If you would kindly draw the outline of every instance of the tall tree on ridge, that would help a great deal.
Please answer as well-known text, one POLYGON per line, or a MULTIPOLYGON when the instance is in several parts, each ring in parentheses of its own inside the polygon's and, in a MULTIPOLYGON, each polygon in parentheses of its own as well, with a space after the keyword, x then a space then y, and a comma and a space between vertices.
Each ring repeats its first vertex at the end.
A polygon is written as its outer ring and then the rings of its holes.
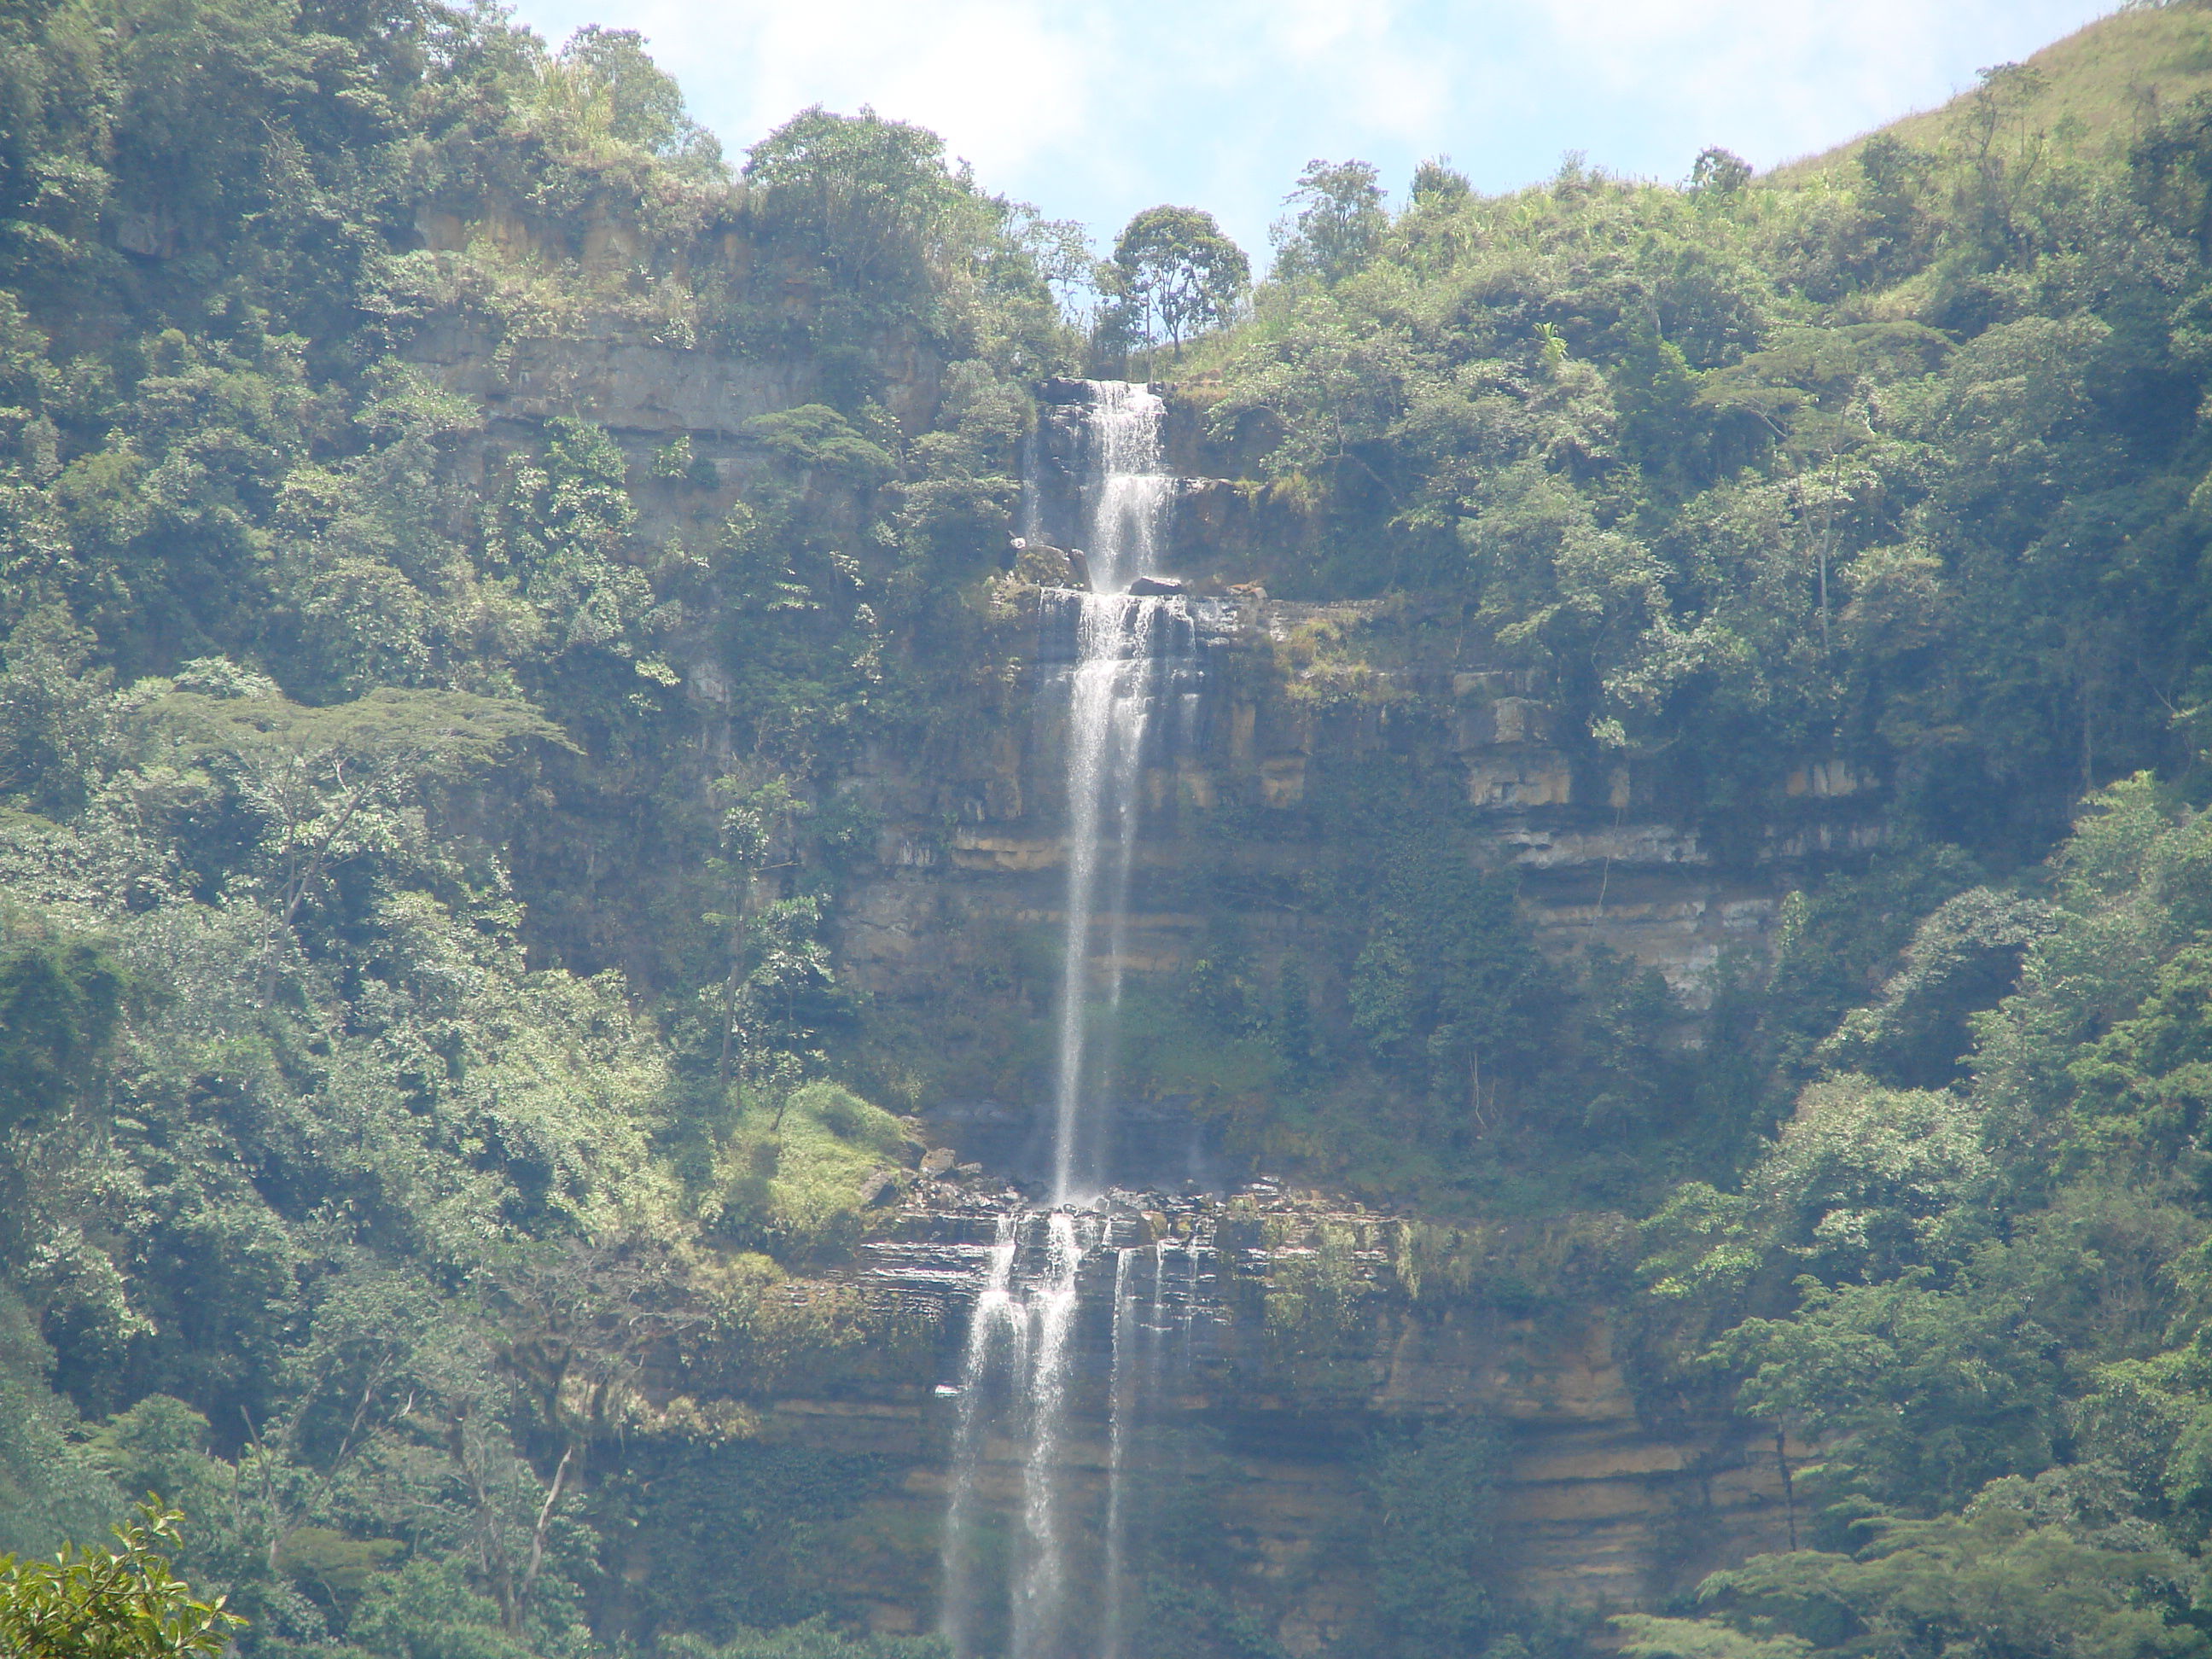
POLYGON ((1270 234, 1278 249, 1277 277, 1286 280, 1310 274, 1332 285, 1362 269, 1376 253, 1389 221, 1377 167, 1364 161, 1332 161, 1310 160, 1285 201, 1297 211, 1276 224, 1270 234))
POLYGON ((1109 274, 1133 332, 1148 343, 1164 335, 1178 354, 1184 341, 1209 326, 1218 326, 1232 318, 1249 282, 1249 261, 1210 213, 1194 209, 1160 205, 1134 216, 1116 241, 1109 274))

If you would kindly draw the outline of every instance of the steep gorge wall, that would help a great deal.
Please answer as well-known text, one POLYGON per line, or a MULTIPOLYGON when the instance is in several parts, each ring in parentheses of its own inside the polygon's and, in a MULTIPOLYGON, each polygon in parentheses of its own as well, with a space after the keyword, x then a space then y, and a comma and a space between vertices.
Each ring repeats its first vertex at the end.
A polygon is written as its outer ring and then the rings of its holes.
MULTIPOLYGON (((1383 777, 1419 796, 1475 866, 1510 875, 1539 948, 1563 966, 1600 950, 1662 973, 1687 1015, 1677 1039, 1695 1044, 1724 956, 1740 954, 1753 970, 1772 951, 1783 897, 1815 867, 1861 858, 1881 840, 1879 787, 1838 762, 1812 758, 1774 780, 1770 799, 1729 823, 1698 823, 1674 809, 1660 763, 1609 756, 1563 721, 1541 678, 1494 654, 1463 608, 1425 596, 1328 603, 1274 600, 1248 577, 1267 562, 1264 538, 1286 527, 1253 489, 1188 477, 1178 494, 1167 565, 1188 575, 1205 685, 1193 706, 1161 711, 1144 761, 1145 817, 1124 912, 1099 916, 1091 937, 1118 941, 1128 983, 1174 988, 1231 925, 1264 981, 1282 983, 1285 963, 1297 963, 1319 1018, 1342 1021, 1358 942, 1320 890, 1383 856, 1362 795, 1383 777)), ((1038 590, 1003 584, 994 594, 1011 694, 1005 712, 918 768, 910 756, 875 756, 852 785, 883 822, 874 866, 856 874, 840 913, 841 958, 878 1004, 949 1044, 1004 1042, 1015 1021, 977 1017, 993 961, 1051 949, 1065 921, 1068 641, 1054 637, 1038 590)), ((956 1122, 968 1109, 1000 1158, 1040 1086, 981 1066, 950 1090, 994 1099, 936 1098, 927 1109, 956 1122)), ((1047 402, 1030 513, 1048 535, 1069 541, 1083 533, 1059 408, 1047 402)), ((1026 1014, 1042 1015, 1048 984, 1027 990, 1026 1014)))
MULTIPOLYGON (((1592 765, 1554 740, 1553 711, 1514 672, 1462 665, 1449 651, 1404 667, 1358 672, 1357 687, 1340 696, 1327 683, 1331 670, 1296 666, 1301 635, 1419 633, 1380 605, 1298 605, 1263 599, 1198 601, 1214 678, 1198 743, 1147 773, 1144 868, 1162 877, 1210 860, 1211 814, 1245 810, 1262 817, 1251 842, 1231 859, 1255 872, 1296 872, 1311 863, 1319 797, 1335 774, 1375 757, 1395 757, 1449 781, 1480 824, 1480 854, 1489 866, 1517 872, 1537 935, 1561 958, 1602 944, 1659 969, 1693 1006, 1703 1003, 1718 954, 1731 945, 1765 950, 1779 898, 1807 858, 1862 850, 1879 834, 1859 807, 1860 782, 1841 767, 1818 763, 1794 773, 1786 786, 1801 809, 1759 829, 1756 855, 1741 862, 1718 856, 1695 830, 1658 815, 1629 767, 1592 765)), ((879 873, 862 886, 850 910, 846 957, 874 989, 896 994, 903 961, 954 912, 1030 923, 1056 921, 1054 883, 1063 862, 1064 719, 1042 697, 1024 724, 974 742, 950 775, 920 777, 885 763, 871 778, 888 815, 879 873), (947 830, 939 802, 952 792, 958 823, 947 830)), ((1133 968, 1146 972, 1188 963, 1192 920, 1157 908, 1129 915, 1133 968)))
MULTIPOLYGON (((1443 784, 1478 824, 1474 857, 1518 875, 1522 904, 1542 948, 1562 961, 1602 945, 1662 971, 1691 1010, 1702 1006, 1723 951, 1769 950, 1781 899, 1807 860, 1863 849, 1875 835, 1864 781, 1814 759, 1780 787, 1783 810, 1715 843, 1668 814, 1656 782, 1561 733, 1542 684, 1481 654, 1462 619, 1395 603, 1299 604, 1228 592, 1251 528, 1231 487, 1194 479, 1183 495, 1174 565, 1218 581, 1194 605, 1208 669, 1201 703, 1146 772, 1146 819, 1127 915, 1095 936, 1121 939, 1133 982, 1173 979, 1205 948, 1204 892, 1260 895, 1246 917, 1264 965, 1303 952, 1317 924, 1294 896, 1328 864, 1332 793, 1378 762, 1443 784)), ((1678 1589, 1709 1568, 1789 1538, 1786 1463, 1769 1431, 1724 1417, 1659 1423, 1639 1411, 1602 1305, 1517 1317, 1479 1302, 1392 1314, 1328 1388, 1249 1393, 1232 1367, 1195 1378, 1173 1411, 1214 1450, 1214 1504, 1235 1533, 1242 1595, 1294 1653, 1348 1650, 1371 1611, 1359 1541, 1376 1524, 1364 1453, 1378 1432, 1456 1419, 1495 1423, 1504 1444, 1498 1520, 1503 1584, 1523 1597, 1621 1606, 1678 1589)), ((976 1054, 965 1073, 1000 1084, 919 1101, 934 1138, 1015 1173, 1035 1157, 1043 1072, 1012 1035, 1045 1011, 1004 982, 1007 954, 1048 950, 1063 922, 1066 711, 1036 591, 1001 580, 990 596, 1007 715, 977 719, 927 754, 872 752, 840 787, 876 815, 874 855, 849 874, 833 927, 840 972, 922 1043, 976 1054)), ((646 537, 693 531, 725 511, 767 465, 744 422, 819 394, 805 362, 732 359, 611 329, 599 338, 520 343, 503 353, 456 329, 425 336, 417 359, 487 411, 486 429, 456 460, 463 475, 488 479, 501 453, 555 413, 604 423, 629 456, 646 537), (652 477, 653 455, 682 436, 705 464, 682 483, 652 477)), ((823 1398, 794 1394, 763 1414, 762 1443, 878 1460, 894 1475, 823 1544, 817 1567, 889 1631, 930 1624, 951 1419, 932 1388, 954 1364, 949 1318, 935 1375, 823 1398)), ((1159 1152, 1151 1176, 1237 1179, 1170 1101, 1139 1131, 1159 1152)), ((732 669, 703 647, 680 664, 710 750, 732 669)), ((935 366, 894 350, 879 366, 915 421, 934 397, 935 366)), ((1096 1352, 1073 1456, 1095 1486, 1106 1458, 1096 1352)), ((986 1483, 1006 1504, 1019 1483, 1006 1448, 986 1483)))
MULTIPOLYGON (((1389 1549, 1376 1448, 1463 1424, 1494 1438, 1490 1533, 1481 1564, 1493 1589, 1522 1601, 1601 1610, 1649 1604, 1751 1553, 1789 1547, 1796 1526, 1788 1469, 1805 1454, 1760 1425, 1706 1413, 1657 1420, 1639 1405, 1602 1306, 1560 1303, 1522 1311, 1451 1293, 1413 1296, 1392 1264, 1396 1223, 1263 1184, 1224 1206, 1191 1200, 1137 1225, 1172 1241, 1163 1261, 1171 1296, 1151 1310, 1169 1353, 1165 1382, 1134 1443, 1134 1559, 1143 1576, 1147 1529, 1184 1504, 1218 1547, 1203 1578, 1297 1656, 1366 1652, 1376 1643, 1376 1576, 1389 1549), (1283 1345, 1269 1275, 1312 1257, 1322 1235, 1350 1245, 1364 1310, 1334 1340, 1292 1355, 1283 1345)), ((947 1496, 956 1403, 921 1382, 780 1400, 762 1421, 763 1443, 878 1463, 877 1494, 843 1521, 818 1558, 819 1570, 884 1632, 930 1628, 939 1589, 935 1539, 947 1496)), ((1059 1449, 1064 1504, 1079 1549, 1099 1550, 1109 1483, 1114 1252, 1100 1247, 1086 1261, 1070 1381, 1073 1410, 1059 1449)), ((860 1279, 924 1301, 942 1294, 940 1275, 989 1237, 988 1200, 938 1192, 911 1202, 889 1238, 866 1251, 860 1279)), ((991 1443, 976 1492, 1002 1536, 1022 1523, 1024 1472, 1019 1443, 991 1443)), ((939 1356, 944 1376, 957 1375, 957 1340, 939 1356)))
MULTIPOLYGON (((1481 826, 1477 855, 1486 866, 1516 872, 1536 935, 1558 959, 1602 945, 1660 970, 1692 1006, 1702 1006, 1723 950, 1767 950, 1778 902, 1808 862, 1862 853, 1878 840, 1874 784, 1838 762, 1812 756, 1778 783, 1778 808, 1728 829, 1727 846, 1667 811, 1659 781, 1641 764, 1604 760, 1561 731, 1540 684, 1485 657, 1462 618, 1384 601, 1307 604, 1233 595, 1201 605, 1211 680, 1195 741, 1148 774, 1143 866, 1150 878, 1218 866, 1225 814, 1250 838, 1229 860, 1260 876, 1294 875, 1312 864, 1322 799, 1334 774, 1389 756, 1450 782, 1481 826)), ((1057 924, 1064 807, 1064 709, 1049 693, 1050 648, 1025 618, 1000 617, 1014 718, 993 720, 929 755, 873 755, 850 785, 883 819, 876 860, 844 905, 841 955, 859 984, 896 1002, 922 995, 963 931, 1057 924)), ((766 449, 745 432, 748 420, 823 395, 817 366, 800 356, 742 357, 668 343, 614 324, 584 339, 496 341, 458 325, 426 331, 413 354, 446 386, 483 409, 485 429, 456 459, 462 477, 485 488, 501 456, 554 415, 574 415, 605 426, 629 455, 644 540, 702 533, 767 469, 766 449), (653 453, 680 437, 699 459, 690 481, 653 477, 653 453)), ((1221 584, 1238 581, 1267 524, 1236 485, 1193 477, 1179 501, 1171 563, 1221 584)), ((927 427, 943 368, 914 342, 883 341, 871 361, 906 429, 927 427)), ((1195 923, 1170 902, 1152 902, 1125 920, 1138 972, 1187 965, 1195 923)), ((730 668, 702 647, 680 665, 705 714, 729 696, 730 668)), ((1174 881, 1147 878, 1138 896, 1158 901, 1174 881)), ((1014 589, 1000 605, 1033 608, 1036 596, 1014 589)))

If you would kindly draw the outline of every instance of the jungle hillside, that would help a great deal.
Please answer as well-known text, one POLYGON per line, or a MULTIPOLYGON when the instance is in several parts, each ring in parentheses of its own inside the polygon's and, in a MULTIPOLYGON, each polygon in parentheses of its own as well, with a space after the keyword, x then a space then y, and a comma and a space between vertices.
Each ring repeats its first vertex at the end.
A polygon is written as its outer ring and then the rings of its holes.
MULTIPOLYGON (((410 0, 12 0, 0 9, 0 1553, 98 1545, 147 1493, 181 1513, 174 1570, 237 1615, 240 1659, 932 1659, 949 1651, 820 1563, 927 1573, 935 1543, 881 1522, 892 1465, 763 1434, 774 1401, 934 1382, 945 1334, 849 1271, 896 1207, 930 1190, 945 1101, 1040 1101, 1054 972, 1033 932, 918 934, 927 994, 893 996, 855 965, 883 871, 940 867, 985 834, 979 754, 1029 718, 1040 568, 1013 551, 1043 388, 1079 376, 1152 381, 1169 400, 1177 465, 1231 505, 1186 561, 1194 590, 1297 608, 1254 659, 1282 709, 1415 734, 1285 788, 1224 789, 1172 905, 1196 943, 1128 993, 1147 1034, 1125 1086, 1187 1115, 1224 1162, 1392 1218, 1400 1255, 1363 1279, 1326 1242, 1265 1290, 1278 1393, 1452 1298, 1534 1323, 1599 1307, 1645 1419, 1739 1419, 1783 1458, 1789 1542, 1632 1606, 1564 1607, 1487 1582, 1493 1440, 1456 1428, 1347 1442, 1375 1518, 1356 1541, 1373 1606, 1337 1651, 1404 1659, 2180 1658, 2212 1653, 2212 102, 2198 0, 2133 7, 1936 111, 1769 176, 1714 149, 1680 181, 1616 178, 1575 156, 1526 189, 1486 196, 1442 161, 1396 181, 1358 160, 1315 161, 1287 191, 1272 249, 1237 249, 1200 208, 1149 209, 1107 246, 992 190, 919 127, 815 107, 730 156, 630 32, 542 41, 497 10, 410 0), (1735 868, 1783 871, 1772 937, 1673 976, 1616 951, 1549 949, 1455 784, 1417 763, 1439 714, 1400 672, 1439 646, 1540 714, 1564 763, 1735 868), (1851 797, 1852 835, 1783 857, 1768 833, 1820 789, 1851 797)), ((1179 1517, 1148 1583, 1175 1659, 1290 1653, 1231 1594, 1212 1521, 1179 1517)))

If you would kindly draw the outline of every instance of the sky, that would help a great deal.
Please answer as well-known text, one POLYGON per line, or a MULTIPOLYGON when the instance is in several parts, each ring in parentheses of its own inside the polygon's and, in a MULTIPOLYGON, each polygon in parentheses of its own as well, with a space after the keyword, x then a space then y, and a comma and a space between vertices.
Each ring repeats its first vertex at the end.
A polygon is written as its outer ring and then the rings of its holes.
POLYGON ((1704 147, 1724 145, 1761 167, 1817 150, 1972 85, 1977 68, 2015 60, 2113 8, 2113 0, 521 0, 517 15, 556 44, 584 23, 639 30, 732 159, 793 113, 815 102, 847 113, 863 106, 936 130, 988 188, 1087 225, 1103 252, 1133 213, 1161 202, 1206 208, 1261 263, 1284 197, 1309 159, 1368 160, 1401 199, 1418 160, 1443 155, 1486 191, 1548 178, 1570 150, 1614 173, 1680 180, 1704 147))

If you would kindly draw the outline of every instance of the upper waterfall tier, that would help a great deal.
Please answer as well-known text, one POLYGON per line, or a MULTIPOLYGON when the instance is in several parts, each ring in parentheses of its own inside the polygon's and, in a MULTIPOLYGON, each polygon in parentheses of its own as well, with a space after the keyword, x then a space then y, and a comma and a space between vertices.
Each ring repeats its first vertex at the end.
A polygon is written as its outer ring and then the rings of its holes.
POLYGON ((1166 404, 1144 383, 1065 380, 1049 383, 1025 477, 1024 532, 1057 546, 1082 549, 1087 556, 1091 588, 1100 594, 1120 594, 1140 575, 1163 573, 1171 560, 1174 502, 1183 482, 1165 466, 1163 437, 1166 404))
POLYGON ((1155 573, 1164 548, 1166 512, 1176 483, 1163 469, 1160 428, 1165 405, 1146 386, 1125 382, 1097 382, 1090 416, 1091 467, 1087 485, 1091 582, 1095 591, 1107 594, 1121 594, 1138 576, 1155 573))
POLYGON ((1126 947, 1123 933, 1139 825, 1144 757, 1158 715, 1170 711, 1194 716, 1199 660, 1185 601, 1127 596, 1128 583, 1155 568, 1174 480, 1158 470, 1164 404, 1146 386, 1123 382, 1091 382, 1084 406, 1085 503, 1090 518, 1091 592, 1074 597, 1073 611, 1076 651, 1068 676, 1065 929, 1052 1130, 1054 1201, 1097 1190, 1110 1174, 1109 1129, 1126 947), (1094 935, 1093 919, 1102 910, 1108 920, 1102 936, 1094 935))

